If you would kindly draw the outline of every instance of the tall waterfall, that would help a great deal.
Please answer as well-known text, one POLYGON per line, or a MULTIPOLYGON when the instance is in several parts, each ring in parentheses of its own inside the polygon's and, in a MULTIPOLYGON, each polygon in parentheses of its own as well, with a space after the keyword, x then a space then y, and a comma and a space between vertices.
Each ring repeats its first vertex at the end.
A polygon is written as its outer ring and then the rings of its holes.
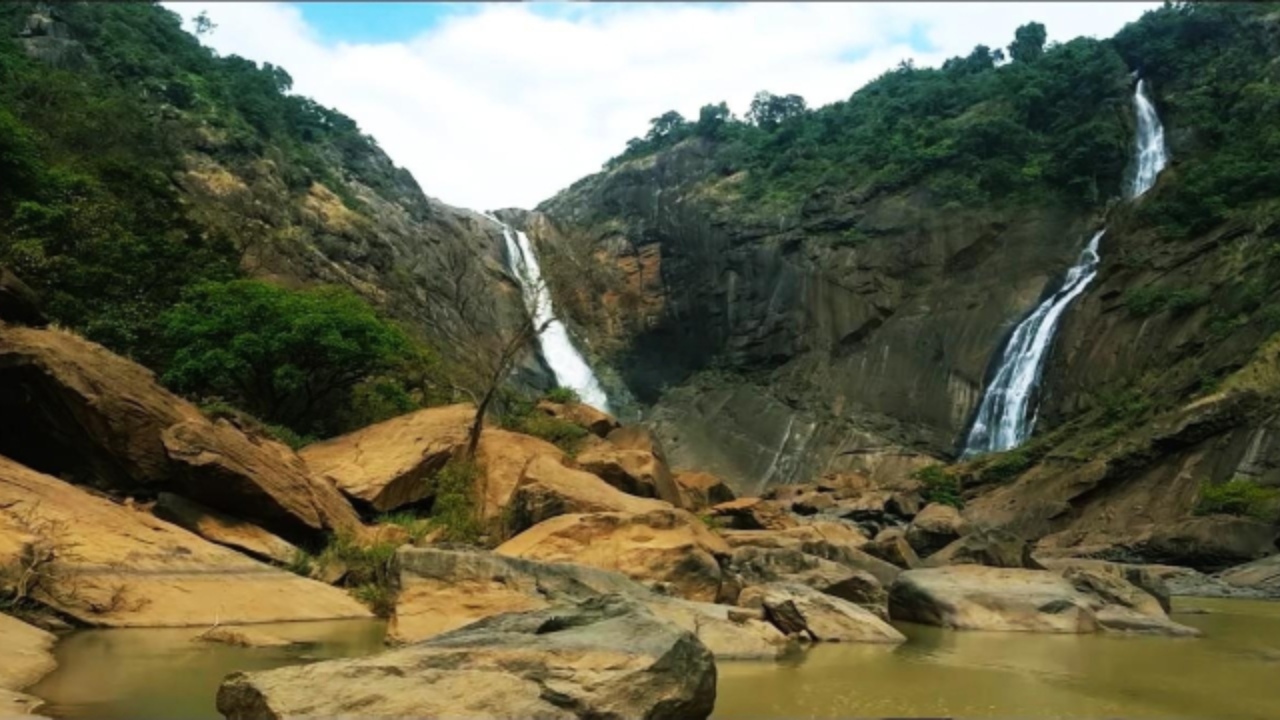
POLYGON ((588 364, 572 343, 566 327, 556 316, 548 288, 542 277, 537 257, 529 240, 524 232, 516 231, 492 216, 485 216, 501 224, 510 269, 520 282, 524 304, 535 327, 546 327, 538 338, 542 354, 555 377, 558 385, 576 391, 582 402, 605 412, 611 412, 607 395, 588 364))
MULTIPOLYGON (((984 394, 965 444, 963 456, 968 457, 988 452, 1008 450, 1022 443, 1031 435, 1036 419, 1035 400, 1045 361, 1060 319, 1071 302, 1084 291, 1096 276, 1099 260, 1098 247, 1105 229, 1094 235, 1066 276, 1060 289, 1045 300, 1017 326, 1000 358, 998 368, 984 394)), ((1139 80, 1134 96, 1137 125, 1135 175, 1128 194, 1136 198, 1151 188, 1168 159, 1163 128, 1154 107, 1146 96, 1144 82, 1139 80)))

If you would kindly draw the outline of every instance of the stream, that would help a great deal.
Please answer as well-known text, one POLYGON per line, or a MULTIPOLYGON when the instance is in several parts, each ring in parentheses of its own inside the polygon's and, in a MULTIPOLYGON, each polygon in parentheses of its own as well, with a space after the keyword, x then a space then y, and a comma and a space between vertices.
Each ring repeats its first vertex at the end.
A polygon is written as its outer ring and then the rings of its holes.
MULTIPOLYGON (((898 624, 910 641, 898 647, 867 645, 818 645, 790 663, 720 662, 716 718, 959 717, 1097 718, 1106 716, 1267 719, 1280 717, 1280 693, 1271 685, 1280 669, 1280 602, 1176 598, 1174 619, 1204 631, 1202 639, 1177 639, 1112 635, 1046 635, 1015 633, 955 632, 904 623, 898 624)), ((324 658, 358 656, 380 651, 385 623, 371 621, 262 625, 264 632, 316 643, 299 649, 256 649, 192 642, 199 629, 134 629, 81 631, 62 639, 56 650, 60 668, 28 692, 49 701, 41 713, 62 718, 218 718, 213 701, 223 676, 237 670, 258 670, 324 658)))

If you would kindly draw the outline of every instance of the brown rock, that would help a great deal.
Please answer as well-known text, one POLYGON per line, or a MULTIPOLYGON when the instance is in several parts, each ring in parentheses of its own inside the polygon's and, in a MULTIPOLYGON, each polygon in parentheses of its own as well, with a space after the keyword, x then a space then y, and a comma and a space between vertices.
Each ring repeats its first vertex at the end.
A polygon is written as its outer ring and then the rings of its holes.
POLYGON ((892 565, 863 551, 868 541, 856 527, 843 522, 811 521, 798 526, 775 531, 756 531, 728 530, 720 532, 732 548, 753 547, 768 549, 789 549, 834 562, 849 568, 868 572, 886 587, 895 580, 900 570, 892 565))
POLYGON ((812 493, 798 497, 792 501, 791 508, 794 513, 807 516, 814 515, 831 509, 836 506, 836 501, 830 493, 812 493))
POLYGON ((53 647, 57 637, 52 634, 34 627, 7 615, 0 614, 0 695, 0 717, 25 716, 35 712, 43 702, 38 699, 19 692, 33 685, 56 668, 57 664, 53 655, 53 647))
POLYGON ((680 490, 664 462, 650 451, 635 449, 619 449, 605 443, 580 452, 575 459, 577 465, 601 478, 614 487, 624 492, 634 496, 660 499, 680 508, 684 503, 680 490))
POLYGON ((775 502, 747 497, 713 506, 710 510, 711 517, 725 518, 731 529, 748 530, 780 530, 799 525, 784 509, 775 502))
POLYGON ((1094 633, 1098 626, 1094 611, 1095 602, 1057 574, 1048 571, 996 568, 974 565, 961 565, 939 568, 910 570, 901 574, 889 592, 889 614, 894 619, 956 629, 1061 633, 1094 633))
POLYGON ((510 515, 511 521, 510 532, 518 533, 546 520, 560 515, 602 512, 617 512, 639 514, 652 510, 671 509, 670 504, 660 500, 636 497, 617 490, 593 474, 565 467, 549 456, 538 455, 529 462, 513 494, 510 515))
POLYGON ((870 544, 865 545, 864 550, 868 553, 901 568, 908 569, 913 569, 920 566, 921 562, 913 547, 907 542, 905 529, 897 527, 883 529, 870 544))
POLYGON ((48 322, 41 309, 39 298, 33 290, 6 268, 0 266, 0 321, 43 328, 48 322))
POLYGON ((574 424, 587 430, 597 437, 604 438, 621 425, 613 416, 582 403, 559 403, 543 400, 537 404, 537 409, 545 414, 574 424))
POLYGON ((251 628, 243 627, 217 626, 194 637, 195 641, 218 643, 240 647, 274 648, 294 646, 298 643, 251 628))
POLYGON ((702 472, 683 472, 674 474, 675 482, 681 489, 688 509, 697 511, 710 506, 731 501, 735 499, 734 493, 725 482, 713 474, 702 472))
POLYGON ((1030 546, 1022 539, 1004 530, 980 530, 956 540, 932 555, 923 564, 928 567, 969 564, 997 567, 1035 569, 1045 569, 1042 565, 1032 558, 1030 546))
POLYGON ((211 542, 243 552, 258 559, 288 565, 300 552, 295 546, 256 526, 207 508, 197 503, 169 493, 160 493, 152 510, 157 517, 194 533, 211 542))
POLYGON ((551 562, 570 562, 618 572, 643 583, 669 583, 679 597, 707 602, 715 602, 721 583, 721 570, 717 558, 729 556, 729 546, 695 517, 683 510, 665 509, 640 514, 606 513, 562 515, 538 524, 495 549, 496 554, 551 562))
POLYGON ((339 437, 307 446, 299 453, 313 473, 335 484, 346 495, 373 512, 386 512, 428 499, 433 493, 432 476, 466 446, 470 426, 475 417, 475 407, 469 403, 429 408, 393 418, 339 437))
POLYGON ((1154 529, 1149 540, 1142 544, 1142 555, 1164 563, 1188 566, 1207 571, 1222 569, 1238 563, 1262 558, 1275 552, 1277 537, 1280 533, 1276 525, 1250 518, 1221 515, 1191 518, 1154 529))
POLYGON ((1218 574, 1218 579, 1236 587, 1253 589, 1271 597, 1280 597, 1280 554, 1233 567, 1218 574))
MULTIPOLYGON (((371 617, 366 609, 342 591, 256 561, 162 521, 147 512, 129 509, 0 457, 0 549, 23 549, 54 561, 42 575, 34 599, 87 625, 113 627, 209 626, 215 623, 250 623, 371 617)), ((22 556, 0 554, 0 567, 26 562, 22 556)))
POLYGON ((790 549, 765 549, 753 547, 741 547, 734 551, 730 565, 747 585, 760 585, 777 582, 786 582, 805 585, 819 591, 872 608, 884 606, 886 595, 882 584, 870 573, 790 549))
POLYGON ((541 718, 707 718, 714 707, 716 674, 712 655, 694 635, 656 617, 637 602, 617 596, 602 596, 577 605, 493 617, 415 645, 365 658, 324 662, 254 673, 233 673, 221 684, 216 707, 229 720, 294 716, 534 717, 541 718))
POLYGON ((815 641, 832 642, 900 643, 907 639, 901 633, 879 617, 853 603, 825 594, 805 585, 792 583, 772 583, 749 588, 743 592, 740 604, 749 607, 763 607, 766 618, 785 634, 806 633, 815 641))
POLYGON ((927 506, 916 515, 906 532, 906 539, 920 557, 927 557, 969 532, 969 525, 961 516, 958 510, 953 507, 937 503, 933 503, 927 506))
POLYGON ((556 446, 539 438, 489 427, 482 433, 477 452, 477 463, 480 469, 478 496, 483 498, 481 512, 485 519, 501 518, 504 510, 511 504, 514 491, 531 460, 539 456, 546 456, 557 464, 561 464, 565 454, 556 446))

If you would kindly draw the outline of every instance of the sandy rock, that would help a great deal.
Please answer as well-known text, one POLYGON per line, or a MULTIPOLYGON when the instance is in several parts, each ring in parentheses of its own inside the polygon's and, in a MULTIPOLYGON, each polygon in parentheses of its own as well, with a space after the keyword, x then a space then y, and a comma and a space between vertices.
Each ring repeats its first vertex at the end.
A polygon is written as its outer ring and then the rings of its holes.
POLYGON ((243 552, 258 559, 283 564, 289 564, 300 552, 297 547, 254 525, 223 514, 171 493, 160 493, 152 509, 153 513, 161 519, 194 533, 211 542, 243 552))
POLYGON ((0 695, 0 717, 23 715, 34 712, 42 703, 37 699, 19 692, 33 685, 58 666, 52 652, 57 638, 50 633, 32 626, 5 614, 0 614, 0 695))
POLYGON ((927 506, 918 513, 906 531, 906 539, 920 557, 926 558, 969 532, 969 526, 956 508, 938 503, 934 503, 927 506))
POLYGON ((591 473, 568 468, 549 456, 538 455, 529 462, 512 496, 511 503, 511 532, 518 533, 548 519, 565 514, 612 512, 639 514, 652 510, 671 509, 671 505, 661 500, 636 497, 618 490, 591 473))
POLYGON ((779 582, 798 584, 872 608, 885 606, 886 593, 880 582, 870 573, 791 549, 767 549, 751 547, 743 547, 734 551, 730 566, 749 585, 760 585, 779 582))
POLYGON ((1280 597, 1280 554, 1272 556, 1230 568, 1218 574, 1218 579, 1232 586, 1256 590, 1270 597, 1280 597))
POLYGON ((761 586, 751 587, 744 591, 739 601, 744 607, 762 607, 768 620, 785 634, 806 633, 815 641, 834 642, 899 643, 906 641, 906 637, 882 619, 856 604, 825 594, 805 585, 790 583, 771 583, 761 586))
POLYGON ((928 567, 969 564, 996 567, 1034 569, 1045 569, 1031 556, 1031 548, 1023 539, 1004 530, 980 530, 954 541, 930 556, 923 564, 928 567))
POLYGON ((1069 581, 1050 571, 998 568, 973 565, 961 565, 941 568, 920 569, 903 572, 889 591, 889 611, 891 618, 956 629, 1061 633, 1091 633, 1098 629, 1091 598, 1075 589, 1069 581))
POLYGON ((716 674, 711 653, 690 633, 656 617, 637 602, 617 596, 605 596, 567 607, 496 616, 415 645, 365 658, 324 662, 254 673, 234 673, 225 680, 217 695, 217 708, 228 720, 305 715, 350 716, 601 718, 707 718, 714 707, 716 674))
POLYGON ((427 499, 434 493, 430 478, 466 445, 470 426, 475 417, 475 407, 469 403, 429 408, 393 418, 348 434, 304 447, 299 453, 313 473, 333 483, 346 495, 358 504, 375 512, 386 512, 427 499))
POLYGON ((477 452, 477 463, 480 468, 478 495, 483 498, 481 512, 486 519, 500 518, 512 500, 512 496, 528 465, 535 457, 544 456, 561 465, 565 454, 556 446, 539 438, 494 428, 488 428, 482 433, 477 452))
POLYGON ((799 525, 779 503, 758 498, 746 497, 712 506, 709 513, 712 517, 724 519, 730 529, 745 530, 780 530, 799 525))
POLYGON ((897 567, 907 569, 913 569, 921 565, 921 560, 906 538, 906 531, 902 528, 894 527, 885 529, 876 535, 875 539, 863 548, 867 553, 892 564, 897 567))
MULTIPOLYGON (((214 622, 245 623, 370 617, 369 611, 342 591, 259 562, 208 541, 142 511, 131 509, 92 495, 68 484, 0 457, 0 548, 22 548, 24 535, 38 539, 27 546, 54 560, 43 591, 36 593, 36 599, 88 625, 114 627, 211 626, 214 622)), ((0 566, 23 561, 21 557, 0 554, 0 566)))
POLYGON ((537 410, 549 416, 564 420, 584 428, 597 437, 604 438, 620 426, 619 422, 611 415, 583 403, 558 403, 544 400, 537 403, 537 410))
POLYGON ((217 626, 195 636, 193 640, 203 642, 218 643, 240 647, 271 648, 276 648, 293 646, 299 643, 246 627, 217 626))
POLYGON ((794 550, 858 570, 868 572, 886 587, 895 580, 900 570, 892 565, 863 551, 868 541, 857 528, 846 523, 825 521, 809 521, 801 525, 781 530, 764 530, 750 531, 728 530, 720 532, 732 548, 755 547, 767 549, 787 549, 794 550))
POLYGON ((775 660, 794 649, 787 636, 774 625, 764 620, 763 613, 716 604, 670 599, 665 601, 645 603, 647 607, 657 616, 693 633, 713 654, 716 660, 775 660))
POLYGON ((663 509, 640 514, 604 513, 560 515, 537 525, 497 547, 496 554, 550 562, 571 562, 619 572, 635 580, 646 583, 668 583, 679 597, 707 602, 716 600, 721 582, 721 570, 717 557, 728 557, 731 548, 688 511, 663 509))
POLYGON ((617 449, 606 442, 578 453, 575 463, 585 470, 600 477, 612 486, 626 493, 640 497, 659 498, 679 508, 685 504, 679 488, 664 461, 650 451, 638 449, 617 449))
MULTIPOLYGON (((1155 599, 1162 610, 1166 613, 1171 612, 1171 589, 1166 581, 1167 570, 1186 570, 1179 568, 1165 568, 1161 566, 1124 564, 1101 560, 1068 558, 1039 558, 1036 560, 1046 568, 1064 575, 1080 570, 1111 575, 1128 582, 1140 589, 1155 599)), ((1199 574, 1189 570, 1190 573, 1199 574)))
POLYGON ((681 490, 688 509, 697 511, 707 507, 734 500, 735 496, 730 487, 720 478, 709 473, 701 472, 683 472, 674 474, 674 479, 681 490))

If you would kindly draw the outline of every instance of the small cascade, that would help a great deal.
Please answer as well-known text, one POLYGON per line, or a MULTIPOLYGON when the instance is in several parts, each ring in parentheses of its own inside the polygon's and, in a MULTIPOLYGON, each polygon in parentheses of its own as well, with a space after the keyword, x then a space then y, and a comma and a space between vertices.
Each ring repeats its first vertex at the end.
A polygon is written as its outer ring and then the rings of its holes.
MULTIPOLYGON (((962 457, 1007 450, 1019 445, 1031 435, 1037 417, 1035 401, 1045 362, 1059 322, 1070 303, 1084 291, 1096 276, 1099 260, 1098 247, 1106 229, 1095 234, 1082 252, 1077 262, 1068 272, 1060 289, 1045 300, 1017 326, 999 360, 996 373, 985 391, 963 449, 962 457)), ((1135 174, 1128 191, 1131 198, 1139 197, 1151 188, 1168 161, 1163 127, 1153 105, 1146 94, 1144 81, 1139 80, 1135 88, 1134 101, 1137 124, 1135 174)))
POLYGON ((520 282, 525 307, 536 327, 546 327, 538 338, 543 357, 552 371, 559 386, 574 389, 583 403, 605 412, 612 412, 606 393, 588 364, 572 343, 566 327, 556 316, 548 287, 542 277, 539 263, 531 243, 524 232, 514 230, 491 215, 484 215, 502 227, 510 270, 520 282))

